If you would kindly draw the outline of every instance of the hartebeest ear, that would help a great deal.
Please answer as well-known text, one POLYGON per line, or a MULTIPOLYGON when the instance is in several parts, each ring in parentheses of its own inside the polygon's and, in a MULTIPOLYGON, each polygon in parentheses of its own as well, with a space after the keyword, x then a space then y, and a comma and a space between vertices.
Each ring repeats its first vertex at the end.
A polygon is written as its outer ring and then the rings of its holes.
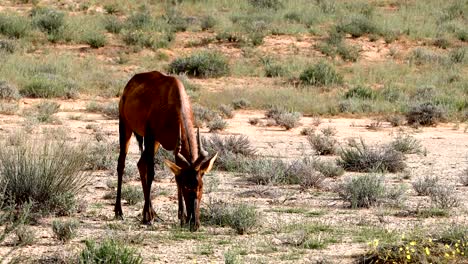
POLYGON ((171 161, 167 159, 164 160, 164 161, 166 165, 175 175, 176 176, 180 175, 182 168, 177 165, 171 161))
POLYGON ((212 168, 215 160, 216 160, 218 153, 216 153, 213 157, 201 164, 200 169, 203 173, 208 173, 212 168))

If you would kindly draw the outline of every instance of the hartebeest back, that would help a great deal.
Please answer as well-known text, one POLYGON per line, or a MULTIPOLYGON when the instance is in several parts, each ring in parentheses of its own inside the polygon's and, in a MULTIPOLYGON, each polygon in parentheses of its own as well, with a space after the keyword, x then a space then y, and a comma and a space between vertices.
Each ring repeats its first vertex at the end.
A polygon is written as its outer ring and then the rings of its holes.
POLYGON ((121 196, 122 178, 131 135, 135 133, 141 152, 141 157, 137 164, 143 189, 145 201, 143 212, 143 223, 151 223, 157 216, 152 206, 150 196, 152 183, 155 175, 154 166, 154 156, 161 144, 166 150, 174 150, 176 164, 166 159, 166 164, 175 175, 177 184, 179 205, 178 216, 183 226, 188 221, 193 232, 199 228, 199 208, 203 190, 203 175, 211 169, 216 158, 217 154, 210 158, 207 153, 202 147, 199 133, 196 141, 193 126, 193 117, 191 107, 183 85, 177 78, 155 71, 137 74, 130 79, 124 90, 119 103, 119 130, 120 152, 117 169, 118 177, 117 195, 115 206, 115 216, 122 219, 121 196))

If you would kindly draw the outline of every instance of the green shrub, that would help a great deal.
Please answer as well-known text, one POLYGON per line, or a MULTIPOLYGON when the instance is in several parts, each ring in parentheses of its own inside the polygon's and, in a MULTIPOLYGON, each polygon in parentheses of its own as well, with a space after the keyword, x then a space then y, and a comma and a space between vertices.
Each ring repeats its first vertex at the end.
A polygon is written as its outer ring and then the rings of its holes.
POLYGON ((118 34, 121 32, 124 26, 123 22, 120 21, 117 17, 113 16, 107 16, 104 21, 104 27, 108 32, 118 34))
POLYGON ((409 57, 409 61, 417 65, 428 64, 442 64, 446 62, 446 57, 445 57, 425 48, 419 48, 419 47, 411 51, 409 57))
POLYGON ((356 176, 349 179, 343 183, 339 186, 338 192, 341 198, 347 202, 349 202, 352 208, 370 207, 377 204, 384 196, 385 191, 383 183, 382 178, 375 175, 368 174, 363 176, 356 176))
POLYGON ((89 240, 85 241, 86 248, 80 253, 79 257, 78 262, 84 264, 114 263, 127 264, 139 264, 143 263, 143 259, 140 254, 137 254, 136 250, 135 250, 124 245, 122 243, 112 239, 107 239, 99 243, 89 240))
POLYGON ((166 10, 166 13, 164 17, 165 17, 167 24, 169 24, 175 32, 181 32, 186 31, 189 25, 189 19, 185 17, 178 11, 174 8, 170 7, 170 8, 166 10))
POLYGON ((123 32, 123 41, 128 45, 132 45, 140 47, 144 47, 152 49, 167 47, 172 40, 173 37, 172 34, 167 32, 151 33, 140 30, 131 30, 123 32))
POLYGON ((348 99, 350 98, 369 99, 374 99, 376 96, 375 92, 370 88, 366 86, 363 86, 359 85, 357 86, 352 88, 345 93, 344 97, 348 99))
POLYGON ((72 239, 76 236, 77 229, 79 225, 78 221, 74 220, 65 221, 55 220, 52 223, 52 228, 53 232, 57 239, 58 239, 63 242, 66 242, 72 239))
POLYGON ((112 119, 118 119, 119 115, 119 107, 118 102, 111 102, 106 104, 102 103, 98 103, 93 101, 93 102, 88 103, 86 106, 86 111, 93 112, 101 113, 108 117, 112 119))
POLYGON ((344 174, 344 170, 341 166, 337 166, 335 162, 328 161, 322 162, 324 161, 316 161, 315 167, 317 171, 321 173, 324 176, 328 178, 334 178, 340 176, 344 174))
POLYGON ((117 3, 112 3, 108 4, 105 4, 103 7, 105 11, 109 14, 116 14, 122 11, 122 10, 121 6, 117 3))
POLYGON ((456 48, 458 49, 453 49, 449 54, 449 56, 452 62, 457 63, 463 63, 465 59, 466 55, 465 57, 466 52, 466 48, 456 48))
POLYGON ((219 170, 234 171, 243 171, 247 165, 245 161, 254 158, 256 154, 256 149, 252 145, 248 137, 242 135, 236 136, 220 136, 215 134, 208 138, 202 138, 203 145, 206 150, 210 153, 218 153, 218 157, 214 165, 215 169, 219 170))
POLYGON ((295 112, 286 112, 288 113, 284 113, 280 114, 276 120, 276 122, 279 126, 283 127, 287 130, 289 130, 296 127, 300 125, 299 121, 302 116, 301 113, 295 112))
POLYGON ((148 11, 142 11, 140 12, 134 13, 129 16, 126 21, 126 24, 128 24, 127 28, 138 29, 143 29, 151 26, 154 22, 151 15, 148 11))
POLYGON ((93 144, 89 147, 87 165, 87 169, 96 170, 107 170, 115 168, 116 156, 114 150, 115 146, 112 146, 112 144, 106 141, 102 141, 93 144))
POLYGON ((407 121, 409 125, 415 125, 430 126, 435 125, 439 122, 444 119, 444 115, 441 109, 437 106, 430 102, 422 103, 412 106, 406 114, 407 121))
POLYGON ((332 66, 322 61, 314 65, 309 67, 303 71, 300 75, 300 79, 304 84, 317 86, 339 85, 343 83, 343 76, 336 72, 336 71, 332 66))
POLYGON ((446 49, 451 45, 450 41, 445 37, 439 37, 434 40, 433 45, 439 48, 446 49))
POLYGON ((17 142, 17 145, 0 148, 0 186, 4 186, 7 200, 5 202, 20 205, 32 202, 34 211, 40 211, 44 213, 55 213, 54 209, 61 208, 60 202, 64 201, 68 203, 70 199, 62 199, 57 196, 67 194, 74 197, 85 185, 89 178, 89 173, 82 172, 87 160, 87 156, 80 146, 76 146, 64 140, 53 140, 50 138, 43 138, 34 140, 27 137, 17 142))
POLYGON ((364 17, 355 17, 348 23, 343 23, 338 25, 336 28, 338 32, 342 32, 350 34, 351 36, 355 38, 360 37, 366 34, 379 34, 382 32, 381 31, 378 27, 373 21, 368 18, 364 17))
POLYGON ((105 35, 103 33, 99 32, 88 32, 84 38, 84 42, 87 44, 88 44, 93 48, 99 48, 104 46, 107 44, 107 40, 105 35))
POLYGON ((362 139, 361 139, 359 143, 355 141, 351 141, 348 148, 341 150, 339 159, 337 161, 338 165, 342 167, 346 170, 360 172, 386 171, 391 172, 401 172, 407 166, 404 162, 404 157, 402 153, 388 147, 370 148, 366 145, 362 139))
POLYGON ((126 200, 129 205, 134 205, 144 200, 143 192, 142 192, 141 188, 134 186, 124 186, 122 189, 122 199, 126 200))
POLYGON ((0 79, 0 99, 12 100, 19 99, 20 97, 18 90, 14 85, 10 84, 5 81, 1 81, 0 79))
MULTIPOLYGON (((264 185, 284 183, 288 181, 286 172, 289 166, 285 162, 280 159, 257 159, 253 160, 249 167, 248 172, 249 175, 248 180, 256 184, 264 185)), ((299 181, 295 181, 296 185, 299 181)))
POLYGON ((29 20, 25 17, 18 15, 10 15, 3 13, 1 14, 0 15, 0 34, 4 35, 11 38, 20 38, 24 37, 29 33, 30 29, 30 24, 29 20))
POLYGON ((7 102, 3 101, 0 101, 0 114, 9 115, 13 115, 17 113, 19 109, 19 104, 14 102, 12 103, 7 102))
POLYGON ((268 77, 282 77, 287 76, 289 75, 289 71, 283 66, 279 64, 269 64, 271 63, 264 65, 265 76, 268 77))
POLYGON ((201 22, 201 28, 203 31, 214 28, 214 27, 217 23, 217 21, 213 16, 209 15, 202 17, 201 22))
POLYGON ((337 47, 337 52, 340 57, 345 61, 349 61, 354 62, 358 61, 360 48, 356 46, 353 46, 347 45, 343 43, 337 47))
POLYGON ((213 111, 198 104, 194 104, 192 107, 192 110, 194 118, 194 122, 196 127, 203 127, 205 123, 209 123, 217 117, 217 114, 213 111))
POLYGON ((243 98, 239 98, 232 101, 232 105, 235 110, 241 109, 245 109, 249 107, 250 107, 251 103, 247 99, 243 98))
POLYGON ((63 30, 65 19, 64 20, 65 15, 63 12, 52 9, 46 8, 34 8, 31 12, 33 24, 37 27, 43 32, 49 35, 55 34, 63 30))
POLYGON ((204 52, 197 53, 190 56, 176 59, 170 63, 169 68, 169 72, 177 74, 185 74, 193 76, 208 77, 218 77, 226 75, 229 73, 229 66, 227 60, 224 56, 217 52, 203 51, 204 52))

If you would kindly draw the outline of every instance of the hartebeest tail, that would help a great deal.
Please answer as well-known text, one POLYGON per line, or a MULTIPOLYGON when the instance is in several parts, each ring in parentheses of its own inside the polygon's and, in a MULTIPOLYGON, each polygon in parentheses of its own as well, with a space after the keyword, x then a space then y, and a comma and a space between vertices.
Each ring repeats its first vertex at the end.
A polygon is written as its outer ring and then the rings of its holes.
POLYGON ((120 150, 117 169, 118 175, 117 197, 115 207, 115 215, 119 218, 123 217, 121 205, 121 194, 122 178, 131 135, 135 134, 142 153, 137 165, 139 171, 145 199, 145 203, 143 211, 143 223, 150 223, 156 218, 156 214, 152 206, 150 197, 151 187, 154 177, 154 156, 161 144, 165 149, 174 151, 176 163, 166 161, 167 166, 175 173, 177 183, 179 204, 179 219, 183 225, 188 219, 192 231, 199 227, 199 207, 203 190, 202 176, 211 169, 217 154, 210 158, 207 153, 202 149, 199 133, 196 141, 193 126, 193 117, 189 101, 182 83, 174 77, 165 75, 158 71, 136 74, 130 80, 124 90, 119 103, 119 128, 120 150))

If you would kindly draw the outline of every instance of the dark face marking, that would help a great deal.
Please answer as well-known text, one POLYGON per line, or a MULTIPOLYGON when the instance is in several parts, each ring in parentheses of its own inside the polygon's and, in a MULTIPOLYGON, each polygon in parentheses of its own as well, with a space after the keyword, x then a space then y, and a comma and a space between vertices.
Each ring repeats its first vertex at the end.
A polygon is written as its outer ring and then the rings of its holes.
POLYGON ((178 185, 181 187, 186 208, 187 212, 187 221, 190 225, 190 230, 195 231, 199 228, 200 224, 199 217, 200 205, 202 197, 203 191, 203 182, 202 177, 204 173, 196 170, 192 168, 188 168, 182 170, 179 176, 178 185))

